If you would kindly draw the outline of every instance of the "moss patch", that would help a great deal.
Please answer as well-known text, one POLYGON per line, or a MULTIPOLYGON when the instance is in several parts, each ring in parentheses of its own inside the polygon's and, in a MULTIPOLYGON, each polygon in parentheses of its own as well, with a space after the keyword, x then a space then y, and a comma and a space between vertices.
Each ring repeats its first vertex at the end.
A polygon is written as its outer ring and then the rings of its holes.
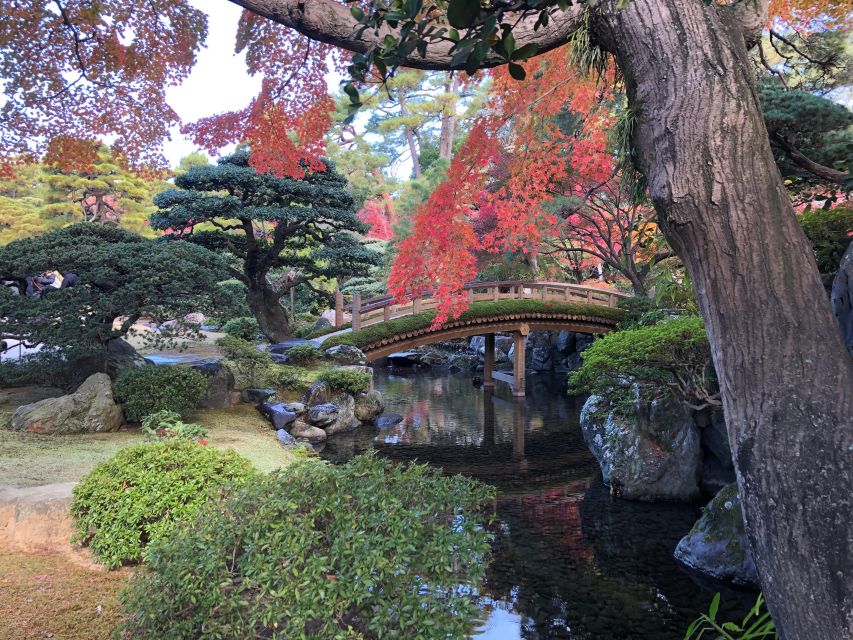
POLYGON ((128 570, 110 572, 88 569, 71 564, 61 557, 5 553, 0 556, 0 616, 0 640, 42 640, 48 636, 64 640, 107 640, 123 616, 116 594, 125 586, 130 574, 128 570))
MULTIPOLYGON (((0 428, 0 486, 30 487, 53 483, 77 481, 99 463, 112 457, 121 449, 144 441, 140 429, 127 428, 113 433, 57 435, 32 434, 0 428)), ((293 459, 292 453, 279 445, 268 422, 252 406, 240 405, 230 409, 198 411, 189 418, 209 428, 208 441, 210 445, 222 449, 232 448, 250 460, 259 470, 267 472, 290 463, 293 459)))
MULTIPOLYGON (((483 318, 529 313, 551 313, 586 316, 619 322, 624 317, 625 311, 621 309, 588 304, 572 303, 546 302, 535 300, 504 300, 495 302, 478 302, 473 304, 453 322, 463 322, 483 318)), ((432 310, 417 314, 403 317, 369 326, 359 331, 330 337, 322 343, 324 349, 341 344, 348 344, 363 348, 389 337, 399 334, 428 328, 434 320, 436 312, 432 310)))

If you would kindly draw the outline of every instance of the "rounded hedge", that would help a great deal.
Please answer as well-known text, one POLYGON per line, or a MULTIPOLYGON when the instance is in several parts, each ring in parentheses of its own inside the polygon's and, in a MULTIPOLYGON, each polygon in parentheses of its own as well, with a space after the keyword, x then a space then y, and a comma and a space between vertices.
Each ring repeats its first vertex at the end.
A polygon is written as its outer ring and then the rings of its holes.
POLYGON ((222 331, 228 335, 240 339, 249 341, 257 339, 260 332, 260 327, 258 321, 253 317, 238 317, 228 320, 222 327, 222 331))
POLYGON ((200 507, 213 495, 220 495, 226 487, 239 485, 258 475, 248 460, 230 450, 223 452, 186 439, 135 445, 120 451, 111 459, 98 465, 74 489, 70 512, 75 520, 75 540, 89 546, 100 563, 109 568, 140 561, 147 546, 172 534, 179 522, 192 518, 200 507))
POLYGON ((438 639, 465 637, 476 611, 476 593, 484 575, 490 536, 483 526, 485 507, 494 498, 491 488, 460 476, 444 477, 422 465, 399 466, 368 454, 341 466, 304 459, 238 491, 225 501, 207 506, 189 527, 182 527, 177 536, 154 543, 145 558, 150 571, 137 573, 121 599, 128 614, 121 633, 124 638, 160 640, 167 638, 305 638, 328 639, 407 638, 438 639))
POLYGON ((187 367, 169 366, 149 366, 126 370, 120 375, 113 386, 117 402, 121 403, 126 419, 131 422, 140 422, 144 416, 162 410, 169 410, 185 416, 198 406, 206 391, 208 382, 204 375, 187 367))

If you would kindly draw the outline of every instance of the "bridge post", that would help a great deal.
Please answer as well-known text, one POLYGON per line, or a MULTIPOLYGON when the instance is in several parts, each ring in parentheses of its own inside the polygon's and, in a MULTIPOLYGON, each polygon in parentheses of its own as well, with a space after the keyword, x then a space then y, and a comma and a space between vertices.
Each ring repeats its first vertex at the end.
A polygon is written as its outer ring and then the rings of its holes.
POLYGON ((360 330, 361 326, 360 310, 361 304, 361 293, 354 293, 352 299, 352 330, 356 331, 360 330))
POLYGON ((495 386, 494 377, 493 377, 495 357, 495 334, 493 333, 485 334, 484 372, 483 379, 483 387, 490 388, 495 386))
POLYGON ((337 287, 335 290, 335 327, 340 328, 343 324, 343 295, 337 287))
POLYGON ((526 333, 521 333, 523 331, 513 332, 514 346, 514 370, 513 395, 517 397, 521 397, 525 396, 525 337, 526 333))

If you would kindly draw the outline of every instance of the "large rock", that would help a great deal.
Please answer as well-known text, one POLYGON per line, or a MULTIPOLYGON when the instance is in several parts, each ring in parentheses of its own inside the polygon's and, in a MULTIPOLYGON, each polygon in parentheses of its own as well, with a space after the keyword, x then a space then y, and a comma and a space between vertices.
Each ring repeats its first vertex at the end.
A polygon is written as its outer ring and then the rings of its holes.
POLYGON ((308 441, 310 444, 324 442, 327 437, 327 433, 322 429, 318 427, 310 425, 301 420, 296 420, 291 427, 290 433, 295 439, 308 441))
POLYGON ((384 403, 381 392, 374 390, 364 393, 360 393, 355 397, 354 412, 356 419, 362 423, 369 424, 373 424, 378 416, 384 411, 384 403))
POLYGON ((292 348, 299 345, 310 344, 309 340, 298 338, 292 338, 282 342, 271 344, 266 351, 271 355, 276 354, 280 355, 285 354, 292 348))
POLYGON ((109 341, 107 345, 106 366, 106 373, 114 380, 125 371, 131 369, 152 366, 152 363, 147 360, 134 349, 134 347, 124 340, 119 338, 109 341))
POLYGON ((387 356, 388 361, 392 366, 407 367, 412 367, 420 365, 422 362, 422 353, 415 351, 410 351, 406 352, 399 352, 393 353, 387 356))
POLYGON ((37 433, 54 433, 61 434, 103 432, 113 431, 119 428, 123 421, 122 409, 114 401, 110 377, 104 373, 98 373, 88 377, 73 394, 47 399, 31 404, 19 407, 12 416, 11 425, 13 429, 37 433))
POLYGON ((190 368, 206 376, 207 380, 207 388, 205 394, 200 403, 200 407, 214 409, 231 407, 231 393, 234 389, 235 377, 228 367, 222 363, 209 361, 192 364, 190 368))
POLYGON ((562 356, 566 356, 575 352, 576 350, 576 334, 571 331, 559 331, 554 346, 557 352, 562 356))
POLYGON ((291 412, 285 407, 284 403, 271 403, 265 402, 260 405, 259 410, 262 415, 270 422, 275 430, 283 429, 295 421, 297 417, 295 413, 291 412))
POLYGON ((309 407, 330 402, 333 395, 331 389, 327 383, 322 381, 313 383, 305 395, 305 404, 309 407))
POLYGON ((243 402, 257 406, 259 406, 270 398, 275 396, 276 392, 274 389, 254 388, 243 389, 241 394, 241 398, 243 402))
POLYGON ((851 355, 853 355, 853 242, 850 243, 841 261, 837 274, 834 279, 831 292, 832 308, 842 335, 844 343, 851 355))
POLYGON ((748 540, 745 531, 740 500, 736 483, 732 483, 721 490, 704 508, 702 517, 698 520, 690 532, 679 543, 674 553, 674 557, 689 567, 718 579, 728 580, 741 585, 758 586, 758 576, 748 540))
POLYGON ((384 414, 380 416, 376 419, 376 424, 377 428, 382 429, 392 427, 398 424, 404 420, 404 417, 402 415, 395 413, 390 413, 388 414, 384 414))
POLYGON ((287 447, 296 445, 296 441, 294 437, 290 434, 283 428, 276 430, 276 437, 279 443, 283 446, 287 447))
POLYGON ((662 500, 690 500, 698 497, 702 460, 699 431, 692 419, 690 411, 679 403, 670 401, 636 402, 626 416, 612 412, 601 416, 602 399, 598 396, 591 396, 584 405, 581 414, 581 426, 584 439, 599 463, 604 480, 616 493, 624 498, 649 501, 662 500))
POLYGON ((336 396, 331 402, 311 407, 306 415, 306 420, 309 424, 323 428, 328 436, 351 431, 359 427, 360 423, 355 414, 355 400, 351 395, 342 393, 336 396))
POLYGON ((336 362, 347 365, 365 365, 367 361, 365 354, 361 350, 354 346, 345 344, 341 344, 330 348, 324 352, 327 356, 336 362))
POLYGON ((553 369, 553 363, 551 337, 551 331, 531 331, 526 340, 525 350, 526 368, 531 371, 540 372, 549 371, 553 369))

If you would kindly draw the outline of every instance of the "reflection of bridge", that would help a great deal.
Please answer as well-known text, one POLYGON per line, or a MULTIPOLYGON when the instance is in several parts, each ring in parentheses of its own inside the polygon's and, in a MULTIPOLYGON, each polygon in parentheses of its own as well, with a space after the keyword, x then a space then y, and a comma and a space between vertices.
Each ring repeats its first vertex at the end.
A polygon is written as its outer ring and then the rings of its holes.
MULTIPOLYGON (((556 282, 507 281, 503 282, 472 282, 464 285, 472 310, 436 329, 431 328, 431 317, 420 324, 397 320, 434 310, 439 301, 430 296, 415 299, 404 304, 398 304, 388 295, 362 301, 360 294, 354 294, 349 308, 353 333, 384 323, 389 323, 389 332, 366 332, 360 346, 370 361, 418 346, 477 335, 485 335, 484 387, 492 387, 496 379, 512 384, 514 396, 525 395, 525 337, 533 330, 562 330, 596 334, 602 334, 613 330, 618 318, 611 309, 616 306, 617 301, 628 295, 607 289, 556 282), (511 333, 514 339, 513 376, 494 371, 496 333, 511 333), (528 305, 513 303, 509 305, 500 303, 507 301, 532 301, 528 305)), ((343 327, 345 307, 342 294, 336 294, 335 326, 343 327)))

